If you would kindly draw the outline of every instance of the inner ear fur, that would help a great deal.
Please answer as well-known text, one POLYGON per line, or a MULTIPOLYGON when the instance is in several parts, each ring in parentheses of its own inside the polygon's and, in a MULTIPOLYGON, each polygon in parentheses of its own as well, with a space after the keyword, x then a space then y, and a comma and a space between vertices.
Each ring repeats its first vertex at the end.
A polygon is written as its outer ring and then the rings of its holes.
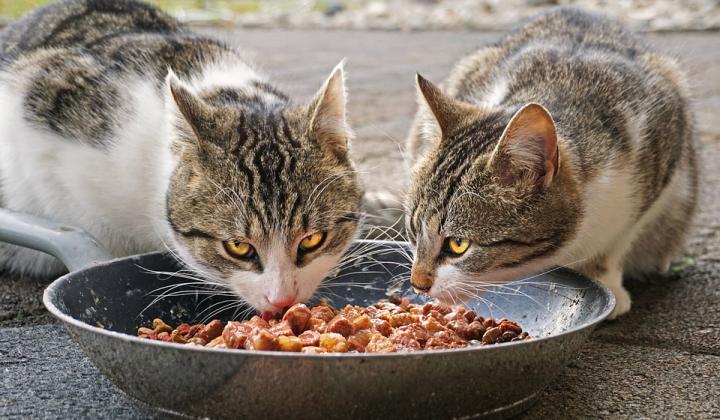
POLYGON ((505 129, 493 153, 488 165, 502 183, 510 185, 521 184, 537 185, 546 188, 550 186, 559 169, 560 164, 556 128, 554 121, 548 110, 538 103, 529 103, 516 112, 505 129))
POLYGON ((323 152, 334 156, 343 157, 347 154, 349 140, 352 136, 352 132, 347 123, 346 103, 347 99, 344 74, 344 62, 340 62, 335 68, 316 95, 310 106, 310 130, 313 138, 315 138, 323 152))
POLYGON ((213 107, 194 94, 189 87, 179 80, 170 69, 166 81, 170 99, 180 116, 187 124, 195 138, 197 144, 200 145, 213 139, 217 125, 216 117, 213 111, 213 107))

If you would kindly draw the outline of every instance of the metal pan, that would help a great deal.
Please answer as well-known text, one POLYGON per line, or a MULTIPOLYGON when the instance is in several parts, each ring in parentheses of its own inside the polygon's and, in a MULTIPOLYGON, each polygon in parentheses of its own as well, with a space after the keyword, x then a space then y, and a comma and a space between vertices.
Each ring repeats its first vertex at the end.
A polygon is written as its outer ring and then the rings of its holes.
MULTIPOLYGON (((184 280, 156 274, 156 271, 172 272, 180 268, 175 260, 161 252, 111 260, 94 239, 76 229, 0 209, 0 240, 44 251, 58 257, 72 271, 52 283, 45 292, 44 302, 50 312, 62 321, 93 363, 124 393, 161 410, 201 417, 254 418, 413 418, 508 417, 532 405, 542 389, 556 379, 565 362, 578 350, 596 325, 608 316, 616 303, 609 289, 572 271, 562 268, 533 278, 531 282, 520 282, 467 304, 481 314, 517 320, 535 339, 484 347, 399 354, 355 354, 315 355, 212 349, 135 338, 135 330, 157 316, 172 324, 198 321, 197 315, 211 306, 222 307, 222 299, 191 295, 168 297, 150 305, 158 288, 180 283, 184 280)), ((385 297, 390 279, 405 272, 404 243, 359 241, 354 246, 372 248, 375 261, 356 261, 327 282, 332 288, 334 306, 349 304, 367 305, 385 297), (342 284, 350 280, 368 285, 349 288, 342 284)), ((223 320, 232 317, 234 308, 216 315, 223 320)))

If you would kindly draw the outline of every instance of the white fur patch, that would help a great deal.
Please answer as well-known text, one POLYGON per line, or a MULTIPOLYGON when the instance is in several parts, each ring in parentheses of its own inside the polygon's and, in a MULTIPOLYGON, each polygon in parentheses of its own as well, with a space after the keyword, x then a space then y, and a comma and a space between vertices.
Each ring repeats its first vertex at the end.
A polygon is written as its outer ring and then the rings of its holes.
POLYGON ((637 187, 632 169, 638 165, 642 165, 635 156, 636 151, 645 140, 647 120, 647 113, 628 111, 624 112, 626 119, 626 128, 630 137, 631 155, 623 157, 624 163, 613 162, 612 166, 601 169, 599 175, 584 186, 583 201, 585 205, 585 213, 576 237, 570 244, 565 246, 559 254, 557 264, 567 264, 602 255, 608 258, 607 265, 621 269, 621 262, 638 233, 643 220, 647 215, 648 211, 642 216, 638 214, 641 202, 635 191, 637 187))
MULTIPOLYGON (((149 82, 135 80, 127 83, 132 113, 125 118, 110 147, 103 149, 83 144, 31 126, 23 119, 22 93, 15 90, 11 83, 0 82, 0 103, 4 104, 0 119, 0 171, 3 181, 1 187, 6 206, 11 209, 43 216, 53 220, 81 227, 97 238, 112 254, 118 256, 158 249, 162 246, 158 236, 164 217, 164 197, 168 179, 176 163, 169 150, 164 121, 165 117, 163 100, 149 82)), ((29 273, 43 269, 28 267, 29 273)), ((28 266, 34 265, 34 261, 25 261, 28 266)))
POLYGON ((324 255, 316 258, 306 266, 299 268, 290 258, 289 253, 280 245, 285 241, 275 241, 276 245, 267 251, 260 250, 261 259, 264 263, 263 272, 259 273, 243 271, 236 272, 226 282, 230 288, 241 296, 252 306, 261 311, 276 311, 281 309, 271 303, 293 298, 293 302, 300 302, 308 300, 315 292, 322 281, 328 273, 340 260, 341 255, 324 255))
POLYGON ((630 229, 635 219, 639 204, 634 192, 635 186, 634 177, 628 168, 613 168, 602 171, 600 175, 585 186, 582 200, 585 204, 585 213, 575 238, 558 253, 557 263, 562 265, 574 263, 599 255, 605 255, 622 233, 630 229))
POLYGON ((547 258, 541 258, 530 261, 522 266, 497 270, 481 274, 468 274, 458 269, 451 264, 444 264, 439 267, 437 271, 435 282, 429 292, 430 296, 448 301, 447 296, 453 295, 453 298, 457 300, 463 300, 463 293, 471 292, 476 293, 483 290, 491 289, 495 286, 510 282, 524 279, 529 275, 533 275, 552 266, 554 261, 549 257, 547 258), (465 291, 459 292, 462 288, 465 291))
POLYGON ((437 270, 436 277, 434 282, 428 293, 431 297, 439 299, 446 302, 451 302, 459 300, 465 300, 466 297, 463 294, 464 283, 468 280, 476 284, 476 278, 467 275, 450 264, 442 264, 437 270))
MULTIPOLYGON (((661 218, 666 210, 675 205, 687 202, 692 188, 689 175, 684 168, 678 168, 672 178, 652 205, 642 215, 633 226, 626 234, 621 241, 626 247, 623 257, 631 248, 637 238, 641 235, 643 231, 661 218)), ((662 262, 656 262, 668 267, 657 267, 668 269, 670 260, 662 262)), ((675 244, 666 244, 671 249, 675 248, 675 244)), ((626 263, 633 265, 634 261, 626 261, 626 263)), ((637 263, 643 263, 641 260, 637 263)))
POLYGON ((624 113, 626 118, 626 128, 634 150, 637 150, 639 146, 643 143, 646 134, 647 122, 647 112, 633 112, 629 111, 624 113))
MULTIPOLYGON (((232 57, 231 58, 213 63, 206 66, 202 73, 191 80, 185 81, 190 87, 192 91, 196 92, 203 89, 222 88, 231 88, 242 89, 249 86, 254 81, 263 83, 267 80, 258 74, 247 64, 232 57)), ((264 102, 271 103, 280 100, 269 92, 257 91, 264 102)))
POLYGON ((508 80, 504 78, 500 78, 494 80, 492 85, 489 90, 482 94, 482 96, 478 97, 479 103, 481 105, 490 108, 494 108, 500 105, 507 95, 508 91, 508 80))
POLYGON ((219 61, 206 66, 202 73, 188 82, 191 86, 197 90, 204 88, 222 87, 241 88, 248 86, 248 83, 255 80, 262 81, 262 78, 246 63, 235 60, 227 60, 225 61, 219 61))

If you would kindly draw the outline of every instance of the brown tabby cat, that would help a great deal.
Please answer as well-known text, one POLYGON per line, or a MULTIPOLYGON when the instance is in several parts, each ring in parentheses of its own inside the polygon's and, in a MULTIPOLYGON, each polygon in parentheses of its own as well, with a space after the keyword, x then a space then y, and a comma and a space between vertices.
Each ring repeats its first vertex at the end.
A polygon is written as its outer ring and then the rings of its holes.
MULTIPOLYGON (((170 248, 194 272, 188 276, 228 287, 248 304, 261 311, 275 311, 313 295, 323 278, 336 266, 358 231, 362 189, 348 153, 350 133, 346 119, 346 95, 342 65, 337 67, 310 101, 297 103, 257 72, 237 50, 219 41, 190 31, 170 16, 149 5, 131 0, 65 0, 37 9, 0 32, 0 206, 79 226, 97 238, 115 257, 170 248)), ((63 269, 54 259, 38 252, 0 244, 0 270, 37 275, 57 274, 63 269)))
POLYGON ((435 297, 452 298, 491 283, 502 283, 555 265, 568 265, 610 286, 618 301, 613 317, 629 311, 631 298, 623 286, 623 276, 666 271, 681 247, 696 205, 698 176, 693 125, 684 73, 672 59, 658 54, 619 23, 600 16, 573 9, 560 8, 540 16, 498 42, 462 59, 441 89, 417 75, 420 108, 407 144, 416 161, 412 185, 407 201, 406 223, 410 238, 417 248, 411 276, 412 286, 435 297))

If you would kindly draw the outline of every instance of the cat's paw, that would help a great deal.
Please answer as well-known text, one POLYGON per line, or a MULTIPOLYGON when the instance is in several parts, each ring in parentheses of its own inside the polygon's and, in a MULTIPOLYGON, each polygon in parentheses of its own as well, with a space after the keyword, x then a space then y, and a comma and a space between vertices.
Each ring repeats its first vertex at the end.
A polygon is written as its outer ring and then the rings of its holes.
POLYGON ((608 319, 613 320, 629 311, 631 307, 631 297, 628 291, 621 285, 615 286, 609 286, 614 295, 616 300, 616 305, 614 309, 608 318, 608 319))

